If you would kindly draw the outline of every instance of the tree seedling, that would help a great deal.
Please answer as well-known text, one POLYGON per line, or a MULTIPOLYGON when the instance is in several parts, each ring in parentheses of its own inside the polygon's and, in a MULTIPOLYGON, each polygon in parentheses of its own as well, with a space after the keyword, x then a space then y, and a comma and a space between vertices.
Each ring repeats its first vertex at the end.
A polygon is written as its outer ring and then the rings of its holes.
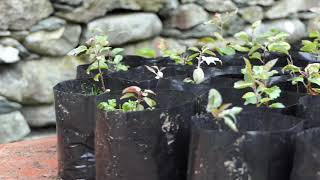
POLYGON ((124 112, 138 111, 142 111, 146 109, 154 109, 156 105, 156 101, 149 97, 147 97, 151 94, 156 95, 153 91, 146 89, 148 90, 141 90, 141 88, 136 86, 131 86, 123 90, 121 99, 124 99, 133 98, 134 100, 129 99, 129 100, 120 105, 118 109, 115 107, 117 107, 117 103, 115 99, 108 100, 107 102, 103 102, 99 103, 98 108, 106 111, 110 111, 121 110, 124 112), (147 108, 145 108, 144 104, 146 104, 147 108))
POLYGON ((216 65, 217 61, 218 62, 222 65, 222 61, 218 58, 214 56, 216 56, 216 54, 210 50, 205 46, 204 46, 200 49, 196 47, 191 47, 187 50, 189 50, 193 52, 193 54, 189 56, 193 59, 195 58, 197 61, 197 66, 195 70, 193 72, 193 79, 189 78, 185 78, 184 82, 191 83, 199 84, 203 82, 205 78, 204 72, 201 66, 205 61, 207 64, 208 65, 212 64, 212 63, 216 65))
POLYGON ((171 59, 176 63, 174 64, 181 65, 193 65, 192 58, 187 55, 186 52, 179 52, 175 50, 169 49, 167 43, 164 39, 161 39, 158 44, 158 48, 163 56, 165 57, 169 57, 171 59))
POLYGON ((314 31, 309 33, 309 38, 313 39, 313 41, 307 40, 302 40, 303 47, 300 50, 304 52, 310 53, 316 56, 316 57, 320 57, 320 31, 314 31))
POLYGON ((298 85, 298 83, 301 83, 306 89, 309 95, 319 95, 320 91, 320 72, 319 74, 320 67, 320 63, 314 63, 306 66, 303 71, 300 67, 295 66, 292 64, 290 64, 286 66, 281 70, 284 72, 289 72, 292 76, 292 78, 288 81, 291 81, 293 85, 298 85))
POLYGON ((219 30, 219 32, 215 32, 213 33, 213 37, 206 37, 199 40, 200 42, 213 45, 213 47, 212 49, 216 51, 222 56, 228 55, 229 56, 233 55, 236 53, 235 49, 231 46, 232 44, 224 38, 224 34, 225 24, 229 22, 232 17, 236 15, 238 10, 236 9, 236 10, 231 12, 227 12, 223 14, 216 13, 211 20, 205 23, 206 24, 213 24, 217 26, 219 30))
POLYGON ((94 71, 98 69, 98 73, 96 73, 93 79, 96 81, 100 81, 102 86, 102 88, 101 86, 103 92, 109 92, 110 90, 106 88, 106 84, 105 86, 103 75, 105 74, 101 71, 104 70, 109 70, 110 72, 119 71, 125 71, 129 68, 121 63, 123 56, 119 54, 125 49, 120 48, 116 48, 112 49, 109 45, 108 41, 107 36, 103 35, 96 35, 88 40, 85 45, 82 45, 74 49, 67 54, 69 55, 76 56, 80 56, 84 55, 89 58, 89 60, 91 63, 89 67, 87 69, 87 74, 89 74, 94 71))
POLYGON ((238 129, 236 125, 237 118, 236 117, 242 110, 242 108, 240 107, 235 107, 229 108, 233 105, 231 104, 223 104, 223 102, 221 94, 215 89, 211 89, 209 92, 208 100, 208 104, 206 110, 213 115, 214 119, 215 120, 219 122, 219 121, 223 120, 226 125, 231 129, 236 132, 238 132, 238 129))
POLYGON ((157 57, 157 53, 154 49, 150 48, 139 48, 141 49, 137 49, 135 53, 136 55, 141 56, 147 58, 155 58, 157 57))
POLYGON ((278 71, 272 69, 276 63, 277 59, 269 61, 265 65, 259 66, 252 66, 249 60, 245 58, 246 68, 242 69, 242 73, 244 76, 244 80, 237 81, 234 85, 234 88, 239 89, 251 88, 252 92, 245 93, 242 97, 245 101, 244 105, 253 104, 257 106, 257 107, 261 107, 262 105, 266 106, 270 108, 284 108, 283 104, 278 102, 270 103, 276 100, 280 96, 281 90, 278 86, 275 85, 271 87, 268 87, 268 82, 271 77, 278 73, 278 71))
POLYGON ((156 75, 155 78, 156 79, 160 79, 164 77, 164 75, 162 71, 166 69, 165 67, 160 68, 157 66, 149 66, 145 65, 146 68, 151 72, 156 75))
POLYGON ((274 29, 268 31, 259 35, 255 36, 257 27, 261 25, 261 21, 256 21, 258 22, 253 23, 251 27, 252 34, 250 36, 247 32, 243 31, 240 32, 235 34, 234 37, 241 43, 231 45, 232 47, 238 51, 243 52, 248 52, 249 58, 249 59, 262 61, 263 65, 266 61, 267 54, 274 52, 288 55, 290 61, 291 59, 291 55, 290 57, 289 51, 291 48, 290 43, 286 42, 286 38, 290 35, 288 33, 282 32, 278 30, 274 29))

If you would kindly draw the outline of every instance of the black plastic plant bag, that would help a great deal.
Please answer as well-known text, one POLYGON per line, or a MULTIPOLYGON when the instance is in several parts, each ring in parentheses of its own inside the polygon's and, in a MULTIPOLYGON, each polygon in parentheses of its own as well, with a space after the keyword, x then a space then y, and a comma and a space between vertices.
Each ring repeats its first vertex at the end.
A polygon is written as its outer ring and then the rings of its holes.
MULTIPOLYGON (((190 133, 190 117, 195 114, 195 104, 193 96, 185 92, 165 90, 156 91, 157 95, 155 98, 158 104, 156 109, 134 112, 124 113, 119 111, 111 112, 107 112, 99 110, 97 114, 96 138, 97 180, 184 180, 186 177, 189 139, 190 133)), ((99 101, 105 101, 108 99, 120 97, 108 94, 98 97, 99 101)))
POLYGON ((297 59, 299 59, 299 60, 304 62, 308 64, 311 63, 320 63, 320 57, 317 56, 317 55, 305 52, 299 52, 298 55, 297 59))
MULTIPOLYGON (((156 76, 155 74, 151 72, 144 66, 138 66, 140 67, 132 68, 128 71, 124 71, 110 74, 111 77, 114 77, 132 81, 136 82, 140 82, 154 80, 156 76)), ((170 77, 187 75, 188 71, 188 66, 168 66, 170 67, 165 67, 165 69, 161 72, 163 73, 163 77, 167 78, 170 77)), ((159 66, 158 69, 163 68, 159 66)))
POLYGON ((244 111, 238 116, 237 125, 239 133, 234 132, 223 124, 216 124, 210 114, 192 118, 193 125, 190 149, 188 175, 188 180, 233 180, 237 179, 242 180, 289 180, 290 172, 292 168, 293 154, 293 146, 292 135, 297 132, 301 131, 303 127, 301 120, 293 117, 268 112, 248 111, 244 111))
MULTIPOLYGON (((223 56, 219 55, 218 57, 222 60, 222 66, 245 66, 244 58, 248 58, 249 60, 248 54, 246 53, 237 52, 235 55, 227 55, 223 56)), ((266 62, 274 59, 278 59, 277 63, 276 63, 275 67, 283 67, 288 64, 288 60, 287 62, 288 57, 287 55, 273 52, 269 53, 267 52, 265 56, 266 56, 266 62)), ((263 65, 263 63, 259 60, 251 60, 252 65, 263 65)), ((293 59, 293 63, 300 65, 300 63, 298 62, 296 63, 296 59, 293 59)))
POLYGON ((305 127, 306 129, 311 128, 320 127, 320 98, 319 96, 315 96, 307 95, 300 98, 299 103, 303 105, 305 109, 305 116, 306 120, 305 123, 305 127))
MULTIPOLYGON (((72 80, 61 82, 54 87, 55 108, 56 114, 58 143, 57 147, 58 161, 58 171, 59 177, 66 180, 73 179, 95 180, 94 138, 95 118, 95 111, 96 107, 95 102, 95 94, 93 93, 97 87, 100 87, 99 83, 95 82, 92 80, 86 79, 88 80, 72 80)), ((119 90, 131 85, 131 83, 113 78, 108 78, 105 82, 110 90, 119 90)))
MULTIPOLYGON (((221 87, 216 84, 211 86, 211 88, 213 88, 217 89, 220 93, 223 99, 224 104, 225 103, 231 103, 235 106, 255 108, 255 105, 244 105, 245 100, 241 97, 247 92, 252 92, 252 90, 250 89, 240 89, 242 90, 231 88, 221 87)), ((276 111, 280 113, 286 109, 290 107, 295 106, 300 103, 299 102, 299 98, 302 96, 299 94, 287 92, 281 92, 280 97, 276 99, 276 102, 280 102, 285 105, 285 109, 275 109, 271 111, 276 111)), ((205 112, 208 101, 208 91, 207 94, 203 95, 199 102, 198 107, 199 105, 200 112, 205 112)), ((262 107, 256 108, 258 110, 262 108, 263 112, 266 109, 262 107)), ((291 115, 295 114, 294 113, 293 111, 290 115, 291 115)), ((227 83, 229 82, 224 82, 227 83)))
POLYGON ((291 180, 316 180, 320 179, 319 168, 320 170, 320 157, 319 159, 320 153, 320 128, 313 128, 304 131, 298 134, 295 139, 295 153, 292 173, 291 174, 291 180))
MULTIPOLYGON (((149 58, 145 58, 140 56, 130 55, 126 55, 128 56, 123 56, 122 64, 129 66, 129 70, 130 68, 134 68, 140 66, 146 65, 150 66, 155 65, 162 67, 160 66, 165 66, 169 63, 167 62, 173 61, 169 58, 167 57, 149 58)), ((93 71, 92 73, 87 74, 87 68, 88 68, 90 64, 85 64, 83 65, 79 65, 77 68, 77 76, 76 74, 77 79, 82 79, 93 78, 96 73, 97 75, 97 71, 93 71)), ((112 73, 107 70, 102 70, 105 74, 112 73)))

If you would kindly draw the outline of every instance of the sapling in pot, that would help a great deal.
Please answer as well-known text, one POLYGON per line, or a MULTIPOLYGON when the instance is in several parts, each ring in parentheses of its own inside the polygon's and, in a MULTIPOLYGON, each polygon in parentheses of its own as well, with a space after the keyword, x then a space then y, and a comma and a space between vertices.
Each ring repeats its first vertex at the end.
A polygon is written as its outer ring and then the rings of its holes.
POLYGON ((207 24, 212 24, 217 26, 219 30, 218 32, 214 32, 212 37, 206 37, 199 40, 200 42, 204 43, 208 46, 211 47, 212 45, 212 50, 213 50, 217 52, 222 56, 231 56, 235 54, 236 53, 235 49, 231 46, 231 43, 224 38, 225 25, 230 21, 230 19, 236 15, 238 10, 236 9, 235 11, 227 12, 222 14, 218 13, 217 13, 213 16, 212 20, 204 23, 207 24))
POLYGON ((238 132, 238 128, 236 126, 236 117, 242 110, 242 108, 240 107, 235 107, 229 108, 233 105, 231 103, 225 104, 223 104, 222 97, 220 93, 215 89, 211 89, 209 92, 207 110, 207 112, 211 113, 215 120, 218 122, 222 120, 223 120, 226 125, 233 130, 233 131, 238 132))
POLYGON ((121 92, 114 91, 108 94, 100 95, 97 99, 99 103, 97 111, 96 140, 95 149, 96 147, 97 171, 97 180, 106 180, 104 179, 117 180, 127 179, 134 180, 169 179, 184 180, 186 175, 189 138, 189 130, 190 117, 195 114, 195 104, 194 97, 188 93, 180 91, 168 90, 158 90, 154 92, 150 90, 142 90, 141 88, 133 86, 127 88, 121 92))
POLYGON ((218 62, 222 64, 221 60, 219 58, 215 57, 216 54, 210 50, 209 49, 209 48, 205 46, 201 47, 203 48, 191 47, 187 49, 193 52, 193 54, 189 56, 192 59, 196 58, 197 62, 197 64, 196 68, 193 72, 193 79, 189 78, 185 78, 184 82, 198 84, 202 83, 205 79, 205 75, 203 70, 201 66, 204 62, 205 63, 208 65, 212 64, 216 64, 218 62))
POLYGON ((155 108, 156 104, 156 101, 149 97, 148 98, 149 94, 157 95, 151 90, 141 90, 141 88, 136 86, 130 86, 123 90, 121 99, 120 100, 124 99, 133 98, 136 100, 129 100, 125 102, 121 105, 120 104, 118 110, 117 107, 116 109, 117 105, 116 99, 111 99, 106 102, 103 102, 99 103, 97 107, 102 110, 109 111, 122 110, 123 112, 138 111, 142 111, 146 109, 152 110, 151 109, 155 108), (143 104, 147 104, 148 108, 145 108, 143 104))
MULTIPOLYGON (((303 129, 303 124, 300 119, 290 116, 286 116, 279 113, 274 113, 270 111, 258 111, 251 109, 244 109, 239 113, 240 109, 236 109, 233 113, 229 114, 230 111, 226 110, 222 115, 223 117, 227 114, 234 119, 232 125, 224 123, 218 123, 212 120, 212 115, 205 114, 197 115, 192 118, 192 132, 190 146, 188 173, 188 180, 206 180, 210 179, 221 180, 231 179, 260 180, 267 180, 274 179, 276 180, 289 179, 292 165, 293 153, 293 148, 292 135, 303 129)), ((212 104, 220 104, 219 98, 212 104)))
POLYGON ((119 54, 125 49, 119 48, 113 48, 109 46, 108 37, 104 35, 96 35, 85 42, 87 43, 78 47, 69 52, 69 55, 76 56, 84 56, 89 59, 91 63, 86 70, 88 77, 91 77, 90 74, 93 73, 94 79, 96 81, 100 81, 101 83, 103 92, 109 91, 108 90, 103 82, 104 76, 108 72, 128 71, 128 67, 122 63, 123 56, 119 54))
POLYGON ((255 36, 257 27, 261 25, 261 21, 256 21, 258 22, 253 23, 251 27, 251 30, 252 34, 250 34, 244 31, 239 32, 234 35, 234 37, 241 43, 230 45, 238 51, 243 52, 247 52, 250 60, 258 60, 263 64, 264 64, 268 61, 267 57, 272 53, 276 53, 285 54, 289 60, 290 61, 292 61, 291 57, 289 53, 291 46, 287 41, 286 43, 286 39, 289 35, 288 33, 282 32, 276 29, 272 29, 264 33, 255 36))
POLYGON ((264 106, 272 108, 284 108, 284 104, 277 102, 273 102, 281 95, 281 90, 278 86, 274 85, 272 87, 268 87, 268 82, 270 78, 278 73, 278 71, 272 69, 277 62, 277 59, 269 61, 265 65, 259 66, 252 66, 249 60, 245 58, 245 62, 246 66, 242 71, 245 79, 238 81, 234 84, 234 88, 239 89, 245 89, 249 88, 253 91, 245 93, 242 97, 245 101, 244 105, 253 104, 257 106, 257 107, 264 106))
POLYGON ((313 63, 308 65, 302 70, 303 69, 292 64, 290 64, 286 66, 281 70, 284 72, 289 72, 292 76, 292 78, 288 80, 291 81, 292 85, 296 85, 301 84, 305 87, 306 91, 309 95, 319 95, 320 91, 320 63, 313 63))
POLYGON ((304 59, 310 62, 319 62, 320 60, 320 31, 313 31, 309 33, 309 38, 312 40, 302 40, 302 45, 303 45, 300 50, 301 52, 299 53, 303 58, 304 59))

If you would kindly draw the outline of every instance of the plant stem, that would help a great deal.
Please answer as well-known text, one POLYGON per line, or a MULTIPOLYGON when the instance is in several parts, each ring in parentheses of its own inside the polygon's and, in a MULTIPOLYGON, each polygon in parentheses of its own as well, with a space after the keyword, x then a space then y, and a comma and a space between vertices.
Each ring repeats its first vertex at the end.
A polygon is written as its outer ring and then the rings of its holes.
POLYGON ((98 59, 98 70, 100 75, 100 79, 102 87, 103 92, 107 92, 106 87, 104 81, 103 75, 100 67, 100 63, 98 59))

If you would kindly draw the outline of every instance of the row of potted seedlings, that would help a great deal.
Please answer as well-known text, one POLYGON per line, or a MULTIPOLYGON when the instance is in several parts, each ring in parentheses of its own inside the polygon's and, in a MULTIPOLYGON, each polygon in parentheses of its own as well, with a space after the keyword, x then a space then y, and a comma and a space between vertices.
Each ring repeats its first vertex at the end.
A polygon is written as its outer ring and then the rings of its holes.
MULTIPOLYGON (((274 29, 256 37, 243 32, 234 35, 241 43, 228 42, 217 32, 213 38, 201 39, 207 44, 201 47, 191 47, 183 55, 161 47, 165 57, 151 58, 136 56, 121 56, 123 49, 110 47, 106 36, 98 35, 91 38, 85 44, 71 51, 69 55, 84 56, 90 59, 90 64, 78 66, 77 79, 59 83, 54 88, 57 123, 59 173, 60 179, 135 180, 205 180, 209 179, 286 180, 318 179, 320 163, 318 156, 319 150, 316 138, 320 136, 318 116, 320 75, 320 64, 315 62, 320 54, 320 32, 314 32, 309 35, 312 40, 304 40, 302 46, 303 56, 299 56, 299 50, 291 50, 290 44, 286 42, 287 34, 274 29), (209 47, 209 43, 221 41, 220 46, 209 47)), ((252 25, 253 32, 258 25, 258 21, 252 25)))

